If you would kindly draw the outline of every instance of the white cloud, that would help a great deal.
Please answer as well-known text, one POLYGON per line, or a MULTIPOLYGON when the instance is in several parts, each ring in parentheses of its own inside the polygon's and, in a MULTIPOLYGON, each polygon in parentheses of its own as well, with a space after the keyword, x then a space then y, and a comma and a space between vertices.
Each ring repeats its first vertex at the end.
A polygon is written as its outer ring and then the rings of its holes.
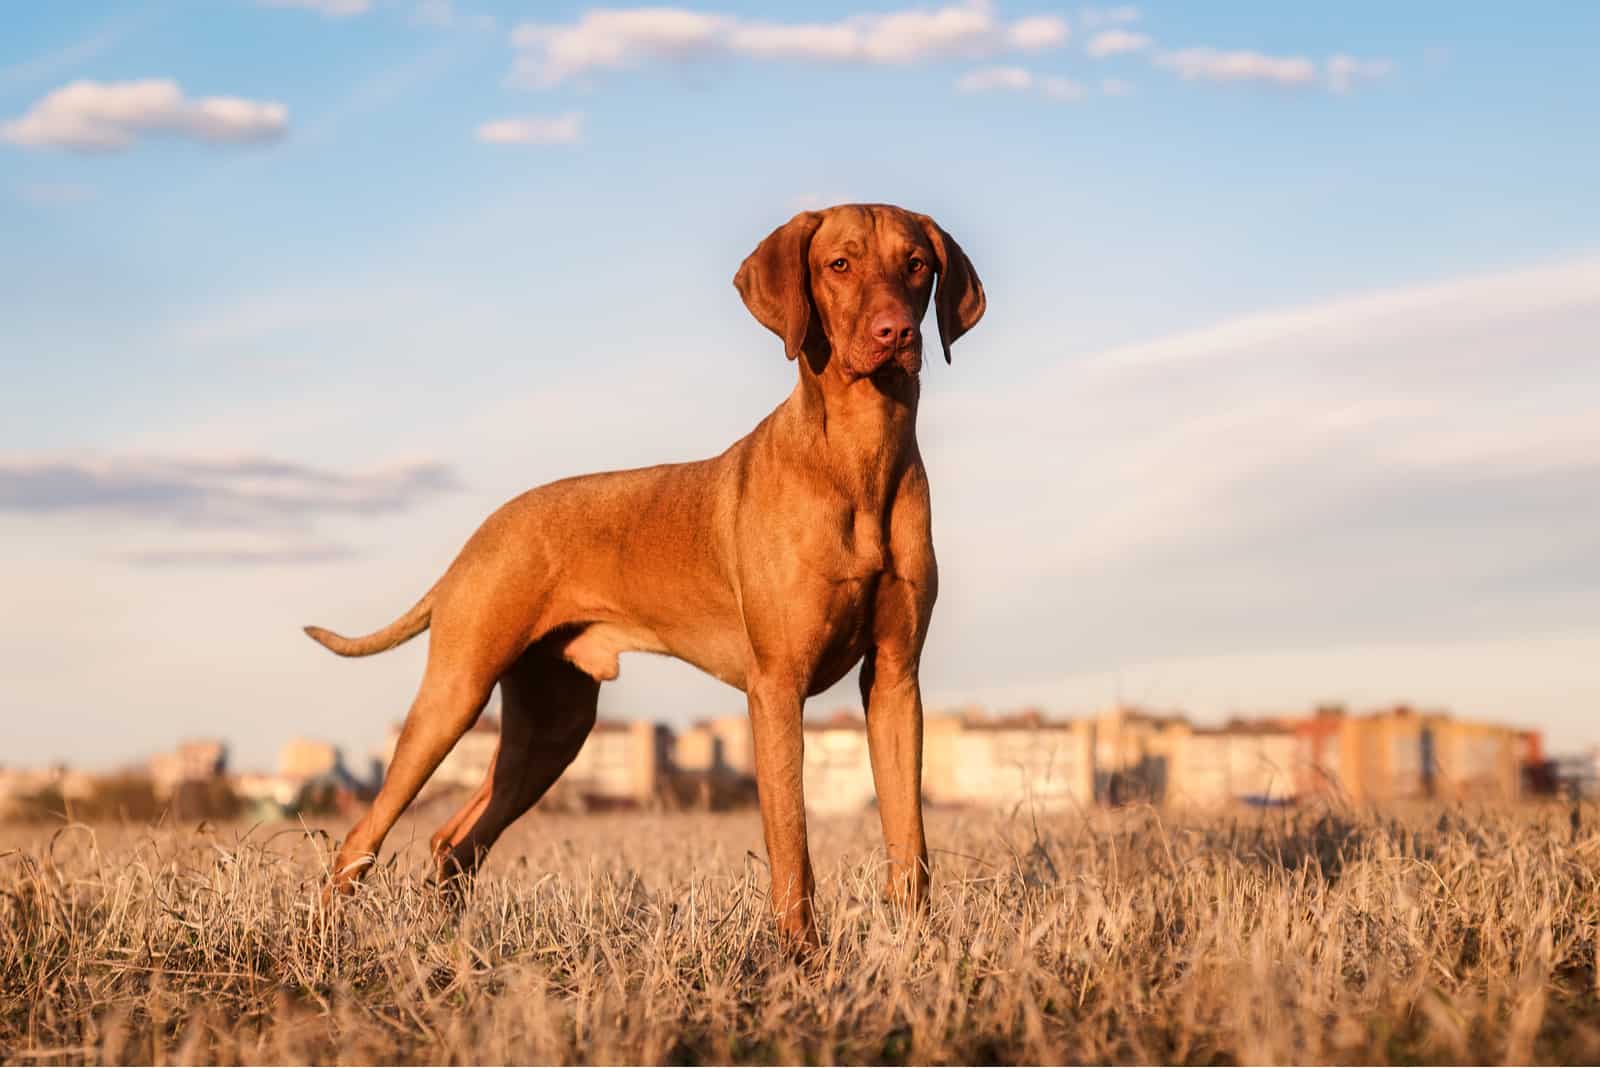
POLYGON ((1299 56, 1273 56, 1249 50, 1225 51, 1207 47, 1195 47, 1164 53, 1156 58, 1158 64, 1174 71, 1186 80, 1201 80, 1221 82, 1265 82, 1282 86, 1301 86, 1314 84, 1317 79, 1317 66, 1312 60, 1299 56))
POLYGON ((287 131, 288 113, 283 104, 226 97, 187 100, 177 83, 163 78, 119 83, 74 82, 43 97, 24 115, 0 125, 0 139, 25 147, 49 147, 88 151, 116 151, 129 148, 143 135, 175 136, 211 143, 258 143, 277 139, 287 131))
POLYGON ((1054 16, 1032 16, 1008 23, 996 17, 988 0, 971 0, 936 8, 854 15, 830 22, 784 22, 753 20, 670 7, 590 10, 575 22, 562 24, 525 23, 513 30, 512 43, 519 53, 510 80, 515 85, 544 89, 597 71, 627 69, 655 61, 680 61, 732 55, 756 59, 900 65, 949 58, 990 56, 1013 50, 1036 51, 1060 45, 1069 35, 1066 21, 1054 16))
POLYGON ((1134 91, 1134 84, 1123 79, 1113 78, 1107 78, 1100 81, 1100 90, 1103 95, 1113 97, 1121 97, 1131 95, 1134 91))
POLYGON ((315 12, 326 18, 344 18, 364 14, 372 9, 372 0, 256 0, 261 6, 277 8, 296 8, 315 12))
POLYGON ((1109 29, 1097 33, 1091 38, 1086 47, 1088 54, 1096 58, 1101 58, 1145 50, 1152 42, 1149 36, 1141 33, 1120 29, 1109 29))
POLYGON ((863 41, 862 58, 879 63, 907 63, 927 59, 979 53, 993 49, 997 23, 986 4, 973 3, 961 6, 951 6, 931 11, 906 11, 874 16, 859 16, 847 21, 857 27, 863 41))
POLYGON ((1294 88, 1322 85, 1336 93, 1346 93, 1360 83, 1381 79, 1389 74, 1393 65, 1386 59, 1362 59, 1341 53, 1331 56, 1320 70, 1317 62, 1302 56, 1274 56, 1248 50, 1220 50, 1208 47, 1196 47, 1161 53, 1155 57, 1155 63, 1175 72, 1185 79, 1219 82, 1259 82, 1294 88))
POLYGON ((1009 41, 1014 47, 1028 51, 1058 46, 1066 41, 1070 34, 1070 28, 1064 19, 1054 16, 1034 16, 1014 22, 1007 32, 1009 41))
POLYGON ((626 68, 649 59, 679 59, 716 50, 732 19, 674 8, 640 8, 627 10, 593 10, 570 25, 521 24, 512 31, 512 43, 520 52, 512 78, 515 83, 546 88, 593 70, 626 68))
POLYGON ((1387 60, 1365 60, 1343 54, 1337 54, 1327 59, 1326 68, 1329 87, 1337 93, 1346 93, 1359 82, 1377 80, 1386 76, 1392 70, 1392 63, 1387 60))
POLYGON ((969 93, 994 92, 1037 93, 1049 99, 1064 102, 1074 102, 1084 98, 1086 91, 1083 86, 1069 78, 1051 75, 1036 75, 1027 69, 1013 66, 997 66, 970 71, 956 81, 957 91, 969 93))
POLYGON ((727 42, 733 52, 757 58, 838 61, 848 61, 858 57, 862 49, 860 37, 851 27, 837 24, 805 24, 787 25, 764 23, 753 23, 732 27, 727 42))
POLYGON ((475 135, 480 142, 501 145, 540 145, 573 144, 582 139, 582 115, 574 111, 557 116, 527 116, 486 122, 477 127, 475 135))

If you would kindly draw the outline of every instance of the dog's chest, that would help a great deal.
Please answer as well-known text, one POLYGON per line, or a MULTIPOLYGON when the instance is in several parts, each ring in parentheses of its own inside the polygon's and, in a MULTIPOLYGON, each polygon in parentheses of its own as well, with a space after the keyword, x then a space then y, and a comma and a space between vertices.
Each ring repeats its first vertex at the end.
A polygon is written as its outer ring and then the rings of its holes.
POLYGON ((836 604, 841 599, 850 602, 869 596, 878 579, 890 565, 882 516, 867 511, 844 508, 829 517, 830 521, 817 523, 802 535, 795 547, 807 569, 823 581, 817 592, 836 604))
POLYGON ((821 600, 814 614, 806 613, 817 623, 812 642, 816 658, 811 691, 816 692, 833 684, 853 667, 871 645, 873 606, 879 584, 889 564, 880 518, 859 512, 832 529, 835 536, 827 539, 827 551, 814 560, 825 581, 814 588, 813 595, 821 600))
POLYGON ((888 563, 883 516, 865 511, 856 511, 853 515, 845 545, 843 573, 844 581, 862 584, 870 583, 883 573, 888 563))

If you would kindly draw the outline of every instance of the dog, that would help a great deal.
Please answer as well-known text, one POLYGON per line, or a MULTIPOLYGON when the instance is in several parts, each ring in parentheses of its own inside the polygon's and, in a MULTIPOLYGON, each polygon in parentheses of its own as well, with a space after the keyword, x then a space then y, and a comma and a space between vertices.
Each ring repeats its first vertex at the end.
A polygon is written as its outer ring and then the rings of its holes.
POLYGON ((678 657, 746 693, 775 922, 786 945, 818 945, 803 793, 802 705, 859 664, 871 762, 889 863, 887 897, 909 908, 926 908, 929 872, 920 797, 923 721, 918 668, 937 591, 928 483, 915 432, 923 354, 921 322, 933 302, 944 356, 987 308, 983 286, 963 249, 932 218, 889 205, 855 204, 799 213, 768 236, 742 263, 733 282, 752 316, 780 339, 799 373, 795 390, 750 433, 711 460, 589 475, 550 483, 517 496, 486 519, 432 589, 404 617, 355 640, 309 626, 309 636, 344 657, 388 650, 432 627, 426 669, 380 791, 338 852, 328 893, 350 892, 375 859, 385 836, 459 738, 474 724, 497 682, 503 697, 501 735, 494 765, 482 787, 431 839, 440 877, 469 879, 503 830, 538 801, 575 757, 594 724, 600 684, 617 676, 619 654, 639 650, 678 657))

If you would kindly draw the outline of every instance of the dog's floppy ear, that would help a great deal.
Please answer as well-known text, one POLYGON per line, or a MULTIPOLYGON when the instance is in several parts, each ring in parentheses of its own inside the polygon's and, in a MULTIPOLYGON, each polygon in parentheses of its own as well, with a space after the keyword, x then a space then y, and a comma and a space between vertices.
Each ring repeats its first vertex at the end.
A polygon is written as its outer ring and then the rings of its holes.
POLYGON ((735 276, 734 283, 748 309, 761 324, 783 339, 788 359, 795 359, 804 349, 813 314, 808 260, 811 241, 822 221, 820 212, 802 212, 774 231, 745 259, 735 276))
POLYGON ((950 346, 974 326, 982 317, 986 308, 986 297, 980 280, 971 262, 958 244, 930 216, 918 215, 937 260, 938 286, 935 301, 937 321, 947 364, 951 361, 950 346))

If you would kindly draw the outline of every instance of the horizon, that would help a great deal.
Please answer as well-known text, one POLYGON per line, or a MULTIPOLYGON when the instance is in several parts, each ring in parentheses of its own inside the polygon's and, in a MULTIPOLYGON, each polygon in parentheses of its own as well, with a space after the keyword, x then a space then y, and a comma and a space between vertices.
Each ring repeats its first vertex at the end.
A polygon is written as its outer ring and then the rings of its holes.
MULTIPOLYGON (((225 737, 239 766, 270 766, 289 737, 316 737, 363 755, 416 691, 426 639, 361 665, 336 660, 299 633, 305 623, 357 634, 388 623, 430 586, 474 528, 506 498, 558 477, 714 455, 752 427, 789 392, 796 373, 729 284, 742 257, 795 210, 841 200, 895 202, 936 217, 970 254, 990 294, 987 318, 924 375, 919 437, 930 475, 941 590, 922 667, 927 708, 1173 706, 1201 724, 1259 710, 1407 704, 1541 730, 1553 753, 1600 743, 1600 423, 1599 141, 1581 134, 1600 102, 1588 55, 1600 10, 1538 4, 1531 13, 1358 3, 1316 14, 1255 2, 1208 8, 958 0, 632 5, 394 0, 175 2, 30 8, 0 45, 0 217, 7 389, 0 403, 1 673, 11 766, 136 761, 184 736, 225 737)), ((600 697, 601 716, 667 722, 743 713, 742 695, 678 663, 630 655, 600 697)), ((854 673, 807 705, 812 717, 854 700, 854 673)))
MULTIPOLYGON (((1116 703, 1101 708, 1064 710, 1028 705, 998 708, 980 704, 933 706, 924 710, 927 722, 958 720, 968 728, 1003 727, 1069 728, 1077 724, 1103 721, 1108 717, 1176 724, 1195 734, 1276 733, 1332 719, 1359 721, 1383 720, 1395 717, 1448 722, 1460 726, 1507 730, 1534 738, 1532 752, 1541 753, 1546 761, 1594 758, 1600 747, 1577 751, 1550 752, 1543 743, 1544 733, 1538 725, 1524 727, 1459 715, 1455 710, 1441 707, 1416 707, 1399 701, 1356 708, 1322 703, 1308 708, 1232 713, 1218 722, 1198 722, 1185 709, 1116 703)), ((219 746, 225 776, 276 776, 282 773, 284 754, 305 745, 328 746, 336 763, 351 770, 366 762, 380 769, 388 764, 390 750, 405 720, 401 717, 391 720, 366 748, 352 751, 313 734, 286 735, 271 763, 242 766, 234 759, 230 740, 226 735, 190 736, 168 739, 166 745, 110 765, 86 766, 63 762, 23 766, 0 762, 0 772, 35 773, 48 770, 96 775, 145 774, 152 761, 167 757, 189 745, 219 746)), ((627 715, 598 715, 595 726, 602 733, 638 724, 666 730, 674 739, 730 721, 749 723, 746 713, 739 711, 673 723, 627 715)), ((802 718, 807 730, 864 729, 866 716, 861 706, 844 704, 827 708, 807 707, 802 718)), ((499 732, 498 694, 466 733, 499 732)), ((1528 767, 1525 754, 1519 766, 1528 767)))

